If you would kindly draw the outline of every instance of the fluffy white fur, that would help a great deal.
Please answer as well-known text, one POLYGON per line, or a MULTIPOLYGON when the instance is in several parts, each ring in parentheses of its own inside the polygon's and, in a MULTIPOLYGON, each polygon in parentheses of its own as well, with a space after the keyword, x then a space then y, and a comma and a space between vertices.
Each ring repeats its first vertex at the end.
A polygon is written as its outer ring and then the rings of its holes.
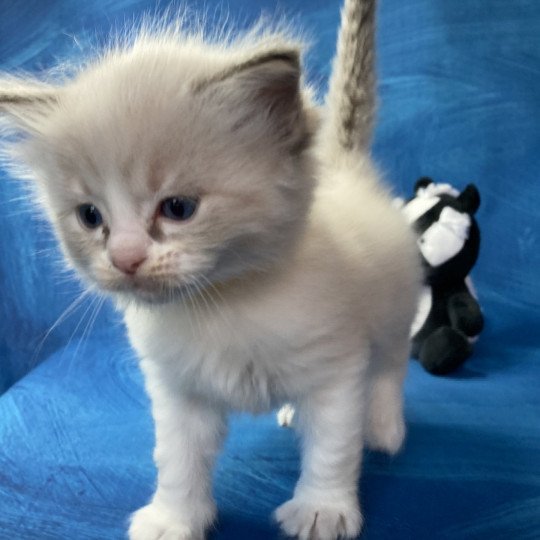
POLYGON ((295 425, 302 437, 302 472, 292 499, 275 512, 285 533, 304 539, 354 538, 360 531, 363 519, 356 494, 363 444, 392 453, 400 449, 404 436, 401 389, 408 356, 408 335, 416 304, 419 272, 415 244, 408 227, 381 184, 364 148, 340 148, 332 128, 332 95, 326 111, 318 112, 301 81, 298 44, 279 33, 255 33, 234 43, 218 44, 178 30, 142 33, 133 45, 112 48, 58 88, 23 81, 0 84, 0 108, 23 137, 11 142, 10 156, 28 165, 69 261, 91 285, 110 292, 124 311, 130 339, 140 358, 156 426, 157 491, 148 505, 134 513, 129 530, 131 540, 182 540, 202 538, 216 515, 210 485, 212 464, 226 433, 227 413, 232 410, 265 411, 290 401, 296 407, 295 425), (163 199, 179 195, 196 197, 200 202, 193 218, 180 222, 166 219, 156 210, 163 199), (90 230, 80 224, 76 209, 80 204, 93 203, 103 215, 103 226, 90 230), (112 263, 117 257, 137 257, 137 273, 127 274, 112 263))

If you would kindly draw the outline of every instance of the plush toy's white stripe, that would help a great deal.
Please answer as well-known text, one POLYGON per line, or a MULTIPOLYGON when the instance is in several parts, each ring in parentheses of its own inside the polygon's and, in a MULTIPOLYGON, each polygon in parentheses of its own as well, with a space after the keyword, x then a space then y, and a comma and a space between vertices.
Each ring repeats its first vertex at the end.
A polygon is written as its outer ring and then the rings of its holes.
POLYGON ((436 197, 442 194, 446 194, 450 195, 455 198, 456 198, 460 195, 459 191, 449 184, 443 183, 431 183, 425 187, 417 189, 416 197, 425 197, 429 198, 436 197))
MULTIPOLYGON (((432 307, 432 297, 431 288, 428 286, 424 286, 421 291, 419 298, 417 310, 415 317, 411 326, 410 335, 411 340, 418 333, 425 323, 428 317, 432 307)), ((471 295, 475 298, 477 298, 477 294, 471 279, 468 275, 465 280, 466 285, 471 295)), ((474 343, 478 340, 478 336, 467 337, 469 343, 474 343)), ((281 414, 285 414, 285 410, 284 412, 281 414)))
MULTIPOLYGON (((433 183, 418 189, 414 198, 405 205, 403 207, 403 211, 406 218, 409 223, 412 223, 438 203, 440 200, 440 195, 443 194, 451 195, 453 197, 458 197, 460 193, 453 187, 449 184, 437 184, 433 183)), ((402 205, 395 205, 401 209, 402 205)))
POLYGON ((476 299, 478 299, 478 295, 471 278, 469 274, 465 279, 465 284, 470 294, 476 299))
MULTIPOLYGON (((469 292, 474 298, 478 300, 478 295, 471 278, 469 274, 465 279, 465 284, 469 292)), ((469 343, 475 343, 478 339, 478 334, 477 336, 469 337, 468 338, 469 343)))
POLYGON ((423 233, 418 242, 419 247, 422 255, 431 267, 437 267, 445 263, 454 257, 462 250, 467 238, 471 222, 470 216, 466 213, 459 212, 450 207, 445 207, 442 211, 440 215, 439 221, 435 222, 427 229, 423 233))
POLYGON ((427 319, 432 307, 432 294, 430 286, 423 286, 419 297, 418 306, 415 318, 413 321, 410 332, 410 338, 414 337, 424 325, 427 319))
POLYGON ((409 224, 414 223, 417 219, 423 215, 438 203, 441 200, 437 197, 416 197, 409 202, 404 206, 402 210, 404 215, 406 219, 409 224))

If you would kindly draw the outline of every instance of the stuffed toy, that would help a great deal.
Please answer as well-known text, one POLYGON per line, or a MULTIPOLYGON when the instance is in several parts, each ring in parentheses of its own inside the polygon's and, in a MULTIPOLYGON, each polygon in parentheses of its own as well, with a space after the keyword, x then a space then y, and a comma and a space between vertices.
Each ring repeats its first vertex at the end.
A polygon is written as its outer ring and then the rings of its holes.
POLYGON ((415 196, 402 204, 402 210, 407 220, 418 236, 418 244, 425 273, 423 291, 420 299, 416 318, 411 329, 412 356, 418 359, 428 372, 438 375, 448 374, 458 368, 472 354, 472 345, 483 327, 483 317, 469 275, 478 257, 480 241, 480 231, 474 216, 480 205, 479 191, 470 183, 461 193, 448 184, 436 184, 429 178, 422 178, 415 183, 415 196))

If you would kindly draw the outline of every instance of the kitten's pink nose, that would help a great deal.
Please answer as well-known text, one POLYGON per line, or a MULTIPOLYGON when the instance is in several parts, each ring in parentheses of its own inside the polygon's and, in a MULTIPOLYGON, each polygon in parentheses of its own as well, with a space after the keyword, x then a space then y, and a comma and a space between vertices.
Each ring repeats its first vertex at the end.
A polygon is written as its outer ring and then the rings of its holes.
POLYGON ((147 259, 150 240, 144 233, 125 233, 113 235, 109 238, 108 247, 109 257, 113 265, 124 273, 130 275, 135 274, 143 262, 147 259))

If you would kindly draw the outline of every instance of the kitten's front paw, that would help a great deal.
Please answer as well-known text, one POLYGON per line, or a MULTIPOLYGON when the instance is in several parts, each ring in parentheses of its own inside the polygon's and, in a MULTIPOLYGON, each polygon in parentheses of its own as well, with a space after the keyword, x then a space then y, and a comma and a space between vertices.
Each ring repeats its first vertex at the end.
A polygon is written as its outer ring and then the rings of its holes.
POLYGON ((153 503, 152 503, 135 512, 132 516, 128 534, 130 540, 203 540, 204 536, 201 532, 195 532, 188 524, 183 522, 166 509, 153 503))
POLYGON ((343 500, 335 500, 331 502, 327 500, 314 500, 298 497, 285 503, 276 510, 275 517, 282 529, 288 536, 297 538, 301 540, 325 540, 352 539, 358 536, 362 527, 363 519, 357 501, 352 498, 343 498, 343 500))

